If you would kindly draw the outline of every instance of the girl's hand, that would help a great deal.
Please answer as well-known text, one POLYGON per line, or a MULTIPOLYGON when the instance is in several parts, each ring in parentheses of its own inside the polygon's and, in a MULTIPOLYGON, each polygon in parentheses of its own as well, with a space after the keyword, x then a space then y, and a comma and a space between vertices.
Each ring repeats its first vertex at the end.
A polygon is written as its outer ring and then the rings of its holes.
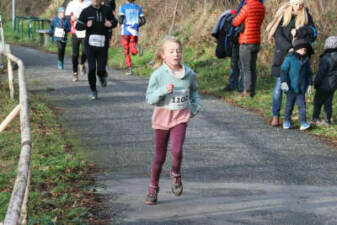
POLYGON ((167 84, 166 87, 169 93, 172 93, 173 91, 174 85, 172 84, 167 84))

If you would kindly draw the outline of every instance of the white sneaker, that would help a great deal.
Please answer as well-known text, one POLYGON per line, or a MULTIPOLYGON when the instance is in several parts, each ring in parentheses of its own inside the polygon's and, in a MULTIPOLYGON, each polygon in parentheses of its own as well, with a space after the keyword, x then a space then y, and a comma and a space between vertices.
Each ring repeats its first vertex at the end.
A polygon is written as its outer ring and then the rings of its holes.
POLYGON ((79 81, 78 75, 79 74, 75 72, 73 75, 73 82, 75 82, 79 81))

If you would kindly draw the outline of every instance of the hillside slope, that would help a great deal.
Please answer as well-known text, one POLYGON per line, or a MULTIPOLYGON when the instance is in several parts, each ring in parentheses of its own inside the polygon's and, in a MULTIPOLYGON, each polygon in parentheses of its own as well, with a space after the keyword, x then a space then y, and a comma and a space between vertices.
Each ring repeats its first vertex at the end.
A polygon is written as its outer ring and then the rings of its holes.
MULTIPOLYGON (((240 0, 233 1, 225 0, 173 0, 169 1, 165 0, 137 0, 136 2, 142 6, 148 22, 142 29, 142 39, 145 45, 150 46, 156 46, 157 41, 165 35, 172 28, 171 33, 179 37, 187 44, 191 47, 200 48, 214 46, 215 42, 210 33, 220 14, 227 9, 231 8, 235 9, 240 0), (175 21, 173 25, 173 17, 176 4, 178 1, 175 21)), ((337 0, 312 0, 306 2, 312 15, 318 31, 318 39, 314 47, 317 53, 321 53, 323 48, 323 43, 326 37, 330 35, 337 35, 336 31, 337 23, 336 15, 337 7, 337 0)), ((261 62, 271 63, 272 58, 270 53, 273 52, 273 45, 267 45, 265 28, 272 18, 278 8, 283 2, 287 2, 287 0, 267 0, 265 4, 267 12, 262 29, 262 36, 263 40, 261 44, 262 49, 259 53, 261 62)), ((116 0, 117 5, 123 4, 125 0, 116 0)), ((317 61, 319 54, 316 54, 314 60, 317 61)))
MULTIPOLYGON (((55 0, 16 0, 16 15, 21 16, 38 16, 55 0)), ((12 7, 12 0, 1 0, 0 3, 0 13, 8 17, 11 17, 12 7)))

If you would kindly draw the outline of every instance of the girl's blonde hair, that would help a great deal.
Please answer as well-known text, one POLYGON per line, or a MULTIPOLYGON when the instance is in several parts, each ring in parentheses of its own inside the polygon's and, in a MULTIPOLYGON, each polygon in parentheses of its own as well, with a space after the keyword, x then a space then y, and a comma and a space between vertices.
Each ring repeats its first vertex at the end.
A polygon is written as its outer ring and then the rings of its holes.
POLYGON ((165 43, 170 42, 172 42, 178 44, 182 49, 182 44, 180 40, 178 38, 171 36, 165 36, 159 43, 156 53, 154 57, 155 66, 156 68, 160 67, 163 63, 164 61, 162 57, 162 55, 164 52, 164 47, 165 43))
MULTIPOLYGON (((296 12, 295 28, 297 29, 307 24, 308 24, 308 15, 307 11, 305 7, 301 7, 303 8, 298 12, 296 12)), ((293 13, 293 7, 291 4, 285 9, 283 17, 283 22, 282 26, 286 26, 290 23, 293 13)))

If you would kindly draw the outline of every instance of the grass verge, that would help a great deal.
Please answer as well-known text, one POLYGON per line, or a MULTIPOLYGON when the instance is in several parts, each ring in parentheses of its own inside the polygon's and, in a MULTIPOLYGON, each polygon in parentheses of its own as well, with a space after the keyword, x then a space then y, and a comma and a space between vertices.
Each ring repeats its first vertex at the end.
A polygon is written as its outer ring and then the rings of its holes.
MULTIPOLYGON (((97 218, 98 204, 102 196, 99 196, 94 193, 94 182, 91 175, 96 171, 95 165, 87 162, 84 157, 77 141, 70 138, 69 136, 58 122, 56 111, 45 103, 45 100, 30 94, 30 111, 31 129, 33 144, 32 159, 32 181, 30 193, 28 224, 50 225, 51 224, 101 224, 97 218)), ((21 148, 20 133, 20 125, 19 118, 16 118, 4 132, 0 136, 0 221, 4 220, 14 182, 17 172, 17 164, 21 148)), ((1 122, 18 103, 18 100, 9 100, 9 94, 6 82, 1 82, 0 91, 0 120, 1 122)))

